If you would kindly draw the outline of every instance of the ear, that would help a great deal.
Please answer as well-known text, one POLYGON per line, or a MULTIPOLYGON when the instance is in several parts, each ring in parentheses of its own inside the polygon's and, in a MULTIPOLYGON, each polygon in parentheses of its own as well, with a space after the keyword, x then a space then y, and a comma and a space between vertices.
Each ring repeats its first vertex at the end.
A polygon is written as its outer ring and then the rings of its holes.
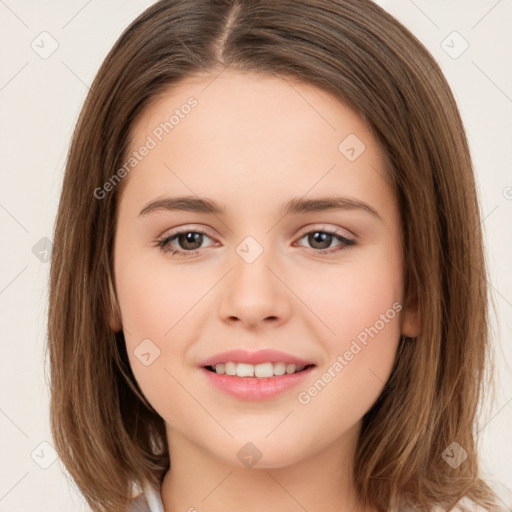
POLYGON ((409 296, 409 297, 402 313, 401 324, 401 335, 410 338, 416 338, 420 334, 421 330, 421 320, 419 312, 417 296, 409 296))
POLYGON ((121 316, 116 295, 114 289, 110 275, 109 274, 108 282, 109 288, 110 306, 110 310, 108 314, 108 321, 110 328, 113 332, 119 332, 122 328, 121 316))

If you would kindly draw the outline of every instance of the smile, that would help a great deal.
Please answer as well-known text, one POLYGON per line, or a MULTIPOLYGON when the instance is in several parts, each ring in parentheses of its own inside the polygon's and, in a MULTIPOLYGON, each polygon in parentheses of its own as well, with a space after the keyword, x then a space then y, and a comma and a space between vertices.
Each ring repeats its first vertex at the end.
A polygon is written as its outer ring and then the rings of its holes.
POLYGON ((226 373, 220 373, 223 364, 199 368, 209 384, 226 395, 245 401, 258 401, 267 400, 278 396, 300 385, 315 371, 316 365, 298 366, 293 364, 287 365, 283 363, 264 363, 256 365, 242 363, 226 362, 224 366, 224 371, 237 372, 232 374, 226 373), (280 374, 285 367, 285 372, 280 374))
POLYGON ((207 369, 220 375, 224 374, 232 376, 245 377, 268 378, 278 376, 294 374, 302 371, 308 366, 313 366, 311 365, 297 365, 292 363, 276 362, 277 363, 267 362, 259 364, 238 363, 230 361, 225 363, 221 363, 214 365, 206 366, 207 369))

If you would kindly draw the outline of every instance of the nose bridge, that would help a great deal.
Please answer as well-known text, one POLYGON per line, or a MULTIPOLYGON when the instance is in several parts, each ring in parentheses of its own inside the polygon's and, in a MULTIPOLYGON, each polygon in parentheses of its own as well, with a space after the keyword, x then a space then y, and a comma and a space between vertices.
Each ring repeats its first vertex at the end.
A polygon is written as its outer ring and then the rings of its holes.
MULTIPOLYGON (((249 235, 242 240, 235 249, 234 266, 226 293, 223 296, 220 314, 225 318, 237 318, 243 322, 254 323, 269 317, 282 319, 287 313, 285 287, 274 274, 279 266, 274 256, 277 252, 270 247, 265 246, 254 237, 249 235)), ((269 244, 269 236, 264 241, 269 244)))
POLYGON ((276 287, 275 277, 268 268, 277 265, 273 256, 276 250, 270 247, 269 236, 262 240, 261 234, 258 238, 263 241, 260 242, 254 236, 249 235, 242 240, 235 249, 236 254, 233 281, 233 289, 241 287, 244 294, 252 295, 265 294, 269 294, 274 297, 277 292, 276 287))

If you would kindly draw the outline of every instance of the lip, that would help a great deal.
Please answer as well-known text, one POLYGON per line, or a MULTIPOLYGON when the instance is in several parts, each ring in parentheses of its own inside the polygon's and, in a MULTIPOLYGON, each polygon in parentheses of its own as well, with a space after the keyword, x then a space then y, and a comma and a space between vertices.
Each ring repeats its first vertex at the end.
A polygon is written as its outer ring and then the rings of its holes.
MULTIPOLYGON (((297 373, 265 378, 251 377, 241 377, 215 373, 205 368, 200 368, 200 370, 214 387, 231 396, 239 399, 253 401, 259 401, 269 399, 275 397, 296 386, 303 382, 316 368, 316 366, 311 366, 297 373)), ((270 360, 266 359, 267 363, 270 360)))
POLYGON ((305 360, 284 352, 272 349, 265 349, 252 352, 241 349, 237 349, 216 354, 206 359, 199 363, 200 367, 211 366, 222 363, 230 362, 252 364, 254 365, 268 362, 275 363, 281 362, 305 366, 315 364, 311 361, 305 360))

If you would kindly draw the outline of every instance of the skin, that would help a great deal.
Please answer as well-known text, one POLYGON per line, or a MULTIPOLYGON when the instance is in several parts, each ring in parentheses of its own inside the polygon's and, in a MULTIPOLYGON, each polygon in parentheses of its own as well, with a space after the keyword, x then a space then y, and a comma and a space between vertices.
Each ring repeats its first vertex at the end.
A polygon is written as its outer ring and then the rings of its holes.
POLYGON ((156 127, 193 95, 199 103, 129 174, 119 202, 114 249, 114 275, 120 315, 110 320, 113 330, 123 328, 133 373, 148 400, 165 421, 172 465, 161 488, 166 512, 191 510, 212 511, 375 511, 358 503, 350 477, 361 420, 379 396, 391 372, 400 336, 418 336, 419 322, 415 309, 404 305, 400 220, 395 192, 388 179, 381 149, 360 117, 338 99, 313 86, 275 77, 229 71, 220 74, 188 78, 146 109, 133 127, 131 151, 137 151, 156 127), (274 348, 314 362, 316 367, 305 383, 270 400, 246 401, 231 397, 211 386, 197 364, 214 353, 237 348, 256 349, 274 348), (306 404, 298 402, 297 393, 308 389, 349 347, 358 334, 374 324, 395 302, 404 306, 321 391, 306 404), (365 202, 377 211, 380 218, 362 210, 335 210, 282 216, 279 209, 290 198, 316 198, 335 193, 365 202), (178 194, 214 199, 226 208, 226 214, 161 210, 139 216, 149 201, 178 194), (157 242, 177 229, 203 229, 208 233, 191 248, 176 238, 171 248, 197 253, 183 257, 164 252, 157 242), (350 134, 355 134, 367 147, 355 161, 349 161, 337 146, 350 134), (142 340, 150 338, 161 354, 147 367, 133 353, 142 340), (235 251, 248 235, 254 238, 264 251, 250 264, 235 251), (346 247, 333 237, 323 245, 305 234, 330 228, 357 242, 346 247), (254 467, 245 467, 236 454, 249 441, 263 454, 254 467), (317 254, 324 248, 331 254, 317 254))

